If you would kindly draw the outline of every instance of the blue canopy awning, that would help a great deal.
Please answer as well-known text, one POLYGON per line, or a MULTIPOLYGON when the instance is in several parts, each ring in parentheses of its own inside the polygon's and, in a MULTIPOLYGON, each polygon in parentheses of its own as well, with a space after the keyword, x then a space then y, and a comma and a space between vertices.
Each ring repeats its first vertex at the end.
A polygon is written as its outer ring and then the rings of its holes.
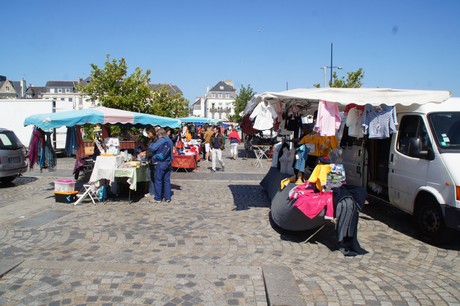
POLYGON ((24 126, 31 125, 37 126, 44 130, 48 130, 64 126, 69 127, 77 125, 90 124, 124 124, 138 126, 159 126, 164 127, 179 128, 181 125, 180 120, 171 118, 153 115, 134 112, 110 108, 104 107, 86 108, 85 109, 51 113, 33 115, 24 119, 24 126))

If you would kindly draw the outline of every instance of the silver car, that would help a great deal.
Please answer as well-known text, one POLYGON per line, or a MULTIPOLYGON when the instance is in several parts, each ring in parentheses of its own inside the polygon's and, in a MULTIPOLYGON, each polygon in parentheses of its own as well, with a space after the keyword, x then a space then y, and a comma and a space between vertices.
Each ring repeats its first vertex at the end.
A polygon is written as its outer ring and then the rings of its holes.
POLYGON ((0 128, 0 183, 8 183, 14 180, 18 176, 22 173, 27 172, 28 165, 26 159, 26 151, 24 146, 17 137, 13 131, 4 128, 0 128))

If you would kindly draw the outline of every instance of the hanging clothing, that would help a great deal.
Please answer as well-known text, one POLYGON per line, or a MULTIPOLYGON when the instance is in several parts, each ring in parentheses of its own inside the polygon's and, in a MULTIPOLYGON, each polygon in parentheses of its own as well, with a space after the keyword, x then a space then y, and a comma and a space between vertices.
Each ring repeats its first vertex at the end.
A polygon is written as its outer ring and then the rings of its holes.
POLYGON ((259 133, 259 130, 255 129, 250 119, 250 115, 248 114, 244 116, 240 125, 242 132, 247 135, 253 135, 259 133))
POLYGON ((38 163, 41 150, 45 143, 45 135, 44 131, 39 128, 35 127, 33 131, 29 145, 29 154, 28 152, 29 164, 31 170, 34 166, 37 162, 38 163))
POLYGON ((319 102, 318 107, 317 120, 314 129, 316 131, 322 136, 336 136, 336 130, 340 129, 341 118, 337 103, 333 102, 323 101, 323 100, 319 102))
POLYGON ((303 173, 305 172, 306 162, 306 161, 308 157, 309 150, 307 146, 305 145, 301 145, 297 150, 296 159, 295 163, 294 168, 303 173))
POLYGON ((396 127, 397 123, 396 112, 394 107, 388 106, 384 104, 379 106, 375 106, 367 104, 365 108, 364 113, 362 119, 362 126, 364 134, 368 134, 370 139, 380 139, 389 138, 392 133, 396 132, 396 127))
POLYGON ((71 126, 73 127, 67 127, 66 138, 65 150, 66 154, 67 157, 71 157, 77 150, 75 126, 71 126))
POLYGON ((259 103, 256 107, 252 112, 249 119, 253 120, 255 119, 253 126, 254 129, 261 130, 268 130, 274 127, 273 123, 274 124, 273 120, 277 118, 277 114, 274 109, 271 105, 264 101, 264 102, 259 103))
POLYGON ((40 167, 40 169, 44 169, 47 168, 51 170, 55 168, 57 163, 57 159, 56 154, 52 146, 51 139, 51 133, 45 133, 45 140, 44 145, 41 146, 39 159, 37 163, 40 167))
POLYGON ((359 138, 360 138, 364 137, 363 130, 361 126, 363 110, 362 110, 358 108, 350 108, 348 112, 346 119, 346 125, 348 128, 348 136, 359 138))
POLYGON ((366 250, 362 249, 358 241, 357 236, 359 216, 359 212, 364 208, 364 203, 367 197, 367 193, 364 187, 344 184, 339 188, 333 188, 333 198, 335 214, 337 220, 336 227, 336 233, 340 251, 346 256, 354 256, 368 253, 366 250))
POLYGON ((317 132, 313 132, 303 137, 300 141, 299 145, 305 144, 309 150, 309 155, 316 156, 328 156, 331 150, 335 150, 338 146, 338 141, 336 136, 320 136, 317 132))

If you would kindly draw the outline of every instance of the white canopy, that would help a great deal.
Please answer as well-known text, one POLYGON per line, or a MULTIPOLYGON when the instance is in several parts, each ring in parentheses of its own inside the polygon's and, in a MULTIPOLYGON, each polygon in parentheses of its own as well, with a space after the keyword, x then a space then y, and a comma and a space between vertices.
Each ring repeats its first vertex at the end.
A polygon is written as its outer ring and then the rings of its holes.
POLYGON ((272 104, 277 103, 278 100, 285 104, 294 103, 305 104, 322 100, 338 103, 340 105, 345 105, 353 103, 359 105, 371 104, 376 105, 385 104, 389 106, 401 105, 408 106, 412 104, 440 103, 448 99, 451 95, 450 91, 409 90, 405 89, 377 88, 302 88, 278 92, 266 92, 256 96, 249 102, 245 110, 245 114, 249 113, 258 103, 265 100, 272 104))

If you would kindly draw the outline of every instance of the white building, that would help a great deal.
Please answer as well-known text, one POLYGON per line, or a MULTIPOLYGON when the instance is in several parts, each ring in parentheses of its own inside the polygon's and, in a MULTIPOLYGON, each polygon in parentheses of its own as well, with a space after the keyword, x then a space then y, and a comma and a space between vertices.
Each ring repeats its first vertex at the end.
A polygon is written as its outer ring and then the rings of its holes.
POLYGON ((208 90, 204 97, 197 97, 195 101, 192 105, 192 115, 212 119, 225 121, 228 120, 228 116, 233 115, 235 106, 234 105, 237 93, 232 81, 219 81, 215 86, 208 90))

